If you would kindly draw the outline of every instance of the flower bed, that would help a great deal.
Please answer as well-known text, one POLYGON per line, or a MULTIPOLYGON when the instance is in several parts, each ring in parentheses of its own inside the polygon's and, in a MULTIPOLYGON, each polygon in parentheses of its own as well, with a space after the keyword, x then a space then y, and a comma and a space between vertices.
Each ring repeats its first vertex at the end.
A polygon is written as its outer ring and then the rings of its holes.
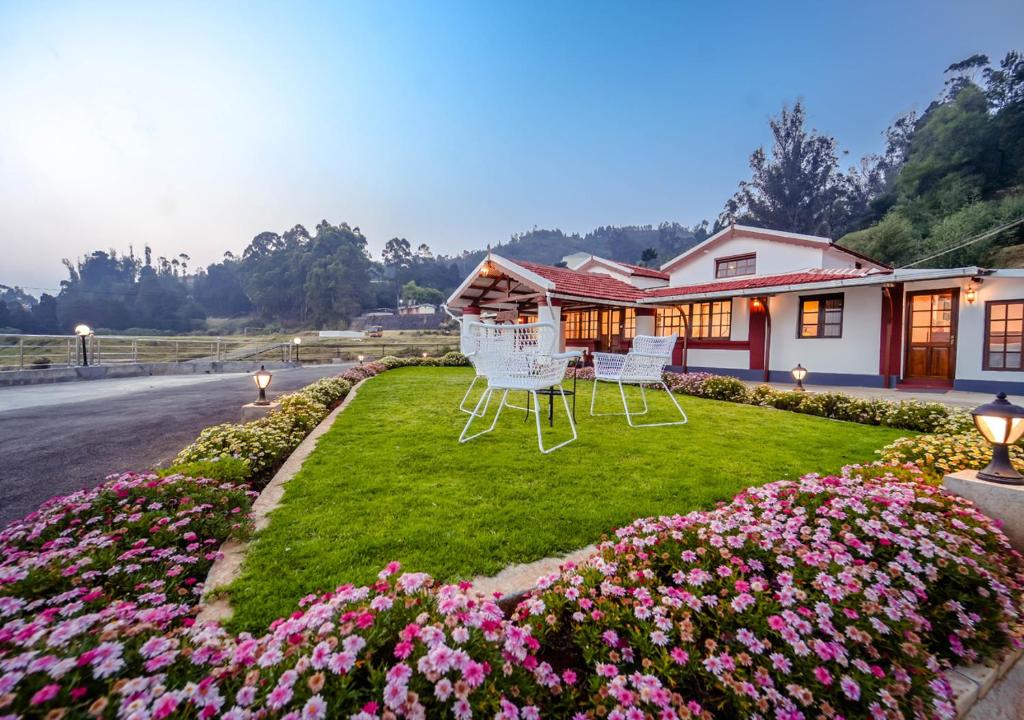
POLYGON ((300 611, 275 622, 262 636, 230 635, 214 624, 192 628, 197 578, 223 536, 245 530, 245 492, 196 480, 127 476, 99 490, 54 502, 1 535, 6 559, 0 581, 0 712, 38 716, 153 717, 354 717, 605 717, 617 720, 648 717, 839 717, 955 717, 949 686, 940 672, 945 663, 980 660, 1020 642, 1021 559, 994 525, 967 503, 905 478, 913 471, 874 466, 749 489, 718 510, 636 521, 602 544, 595 559, 549 578, 507 618, 495 603, 468 594, 468 585, 437 587, 429 577, 388 565, 372 587, 344 586, 329 594, 306 597, 300 611), (205 494, 215 489, 223 501, 209 503, 205 494))
POLYGON ((969 411, 934 402, 924 403, 914 400, 894 401, 877 398, 873 399, 855 397, 837 392, 801 392, 776 389, 764 384, 751 389, 736 378, 705 373, 665 373, 665 381, 674 392, 712 399, 769 407, 839 420, 932 433, 962 433, 974 428, 969 411))
MULTIPOLYGON (((988 442, 977 432, 950 435, 940 434, 901 438, 878 451, 883 461, 898 463, 910 463, 920 467, 932 482, 939 482, 944 475, 966 469, 982 469, 991 461, 992 449, 988 442)), ((1009 447, 1012 464, 1020 471, 1024 471, 1024 449, 1017 444, 1009 447)))
MULTIPOLYGON (((245 478, 254 484, 265 482, 298 445, 347 395, 355 383, 390 368, 382 362, 373 362, 347 369, 338 376, 319 380, 295 392, 279 397, 280 407, 262 418, 245 423, 225 423, 204 429, 196 440, 181 451, 175 459, 176 466, 195 467, 195 463, 210 463, 212 467, 225 458, 233 458, 245 463, 248 471, 245 478)), ((232 467, 232 480, 238 476, 237 471, 232 467)))
POLYGON ((192 622, 204 577, 227 537, 244 537, 249 531, 250 493, 245 487, 201 479, 125 474, 93 489, 54 499, 0 533, 3 558, 0 574, 0 712, 40 716, 53 709, 75 707, 79 717, 91 706, 98 716, 113 716, 105 711, 114 679, 143 675, 156 680, 183 652, 177 634, 192 622))

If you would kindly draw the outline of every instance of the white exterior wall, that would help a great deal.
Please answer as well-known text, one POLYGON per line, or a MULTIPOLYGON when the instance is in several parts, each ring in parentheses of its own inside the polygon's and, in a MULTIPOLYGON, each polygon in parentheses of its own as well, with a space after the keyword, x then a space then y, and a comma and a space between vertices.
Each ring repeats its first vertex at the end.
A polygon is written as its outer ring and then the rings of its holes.
POLYGON ((879 371, 882 295, 881 287, 875 287, 837 289, 833 291, 809 291, 805 293, 789 293, 769 298, 772 327, 771 331, 770 366, 771 371, 786 371, 800 364, 808 369, 811 383, 815 372, 866 375, 878 375, 879 371), (830 293, 841 291, 844 295, 842 338, 798 338, 799 297, 830 293))
POLYGON ((748 349, 738 350, 700 349, 689 348, 687 355, 687 366, 692 367, 724 368, 735 369, 749 369, 749 361, 750 357, 748 349))
POLYGON ((823 267, 823 249, 800 245, 739 236, 690 257, 677 266, 671 269, 669 286, 682 286, 716 281, 715 272, 715 259, 752 253, 756 253, 756 275, 771 275, 823 267))

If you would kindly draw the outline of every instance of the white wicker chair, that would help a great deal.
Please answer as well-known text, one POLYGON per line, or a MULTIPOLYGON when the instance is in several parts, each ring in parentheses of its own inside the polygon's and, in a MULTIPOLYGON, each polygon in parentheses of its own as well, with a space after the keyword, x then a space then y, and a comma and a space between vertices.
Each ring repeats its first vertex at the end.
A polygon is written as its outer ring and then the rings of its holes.
POLYGON ((671 354, 676 342, 677 334, 665 337, 647 336, 635 336, 631 350, 625 355, 593 352, 595 379, 592 393, 590 415, 625 415, 630 427, 649 427, 686 424, 687 416, 664 381, 662 375, 665 366, 671 362, 671 354), (645 389, 646 385, 661 385, 683 418, 679 421, 638 424, 633 421, 634 416, 645 415, 649 411, 645 389), (594 413, 598 385, 602 382, 613 382, 618 384, 625 413, 594 413), (643 404, 643 411, 631 413, 624 389, 625 383, 639 386, 643 404))
POLYGON ((568 402, 561 387, 570 358, 578 357, 578 353, 554 353, 558 336, 555 326, 549 323, 532 323, 520 325, 487 325, 472 323, 467 333, 477 339, 473 363, 487 380, 488 386, 472 411, 458 441, 464 443, 494 430, 503 408, 514 406, 507 402, 509 391, 526 391, 532 399, 539 448, 542 453, 547 454, 576 440, 578 436, 568 402), (572 434, 572 438, 545 449, 541 425, 541 411, 538 391, 551 388, 560 394, 572 434), (484 416, 492 394, 501 391, 501 399, 491 424, 487 429, 473 434, 468 434, 474 420, 484 416))
MULTIPOLYGON (((475 375, 472 381, 468 387, 460 403, 459 407, 460 411, 469 414, 474 414, 474 408, 467 406, 467 403, 478 380, 485 377, 476 361, 476 354, 479 349, 478 334, 463 331, 460 334, 460 350, 466 357, 475 371, 475 375)), ((465 321, 461 318, 457 318, 453 315, 451 316, 461 324, 465 321)), ((486 405, 482 411, 486 413, 486 405)))

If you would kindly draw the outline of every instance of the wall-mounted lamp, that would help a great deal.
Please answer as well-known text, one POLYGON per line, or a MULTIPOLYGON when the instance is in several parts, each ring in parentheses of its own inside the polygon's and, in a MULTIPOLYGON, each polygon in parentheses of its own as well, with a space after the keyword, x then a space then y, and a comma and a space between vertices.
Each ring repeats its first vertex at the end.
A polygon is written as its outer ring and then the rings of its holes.
POLYGON ((973 304, 977 298, 977 291, 976 287, 972 284, 967 287, 965 291, 964 296, 966 300, 969 304, 973 304))
POLYGON ((762 309, 764 305, 763 301, 760 298, 756 297, 751 300, 751 307, 756 310, 762 309))

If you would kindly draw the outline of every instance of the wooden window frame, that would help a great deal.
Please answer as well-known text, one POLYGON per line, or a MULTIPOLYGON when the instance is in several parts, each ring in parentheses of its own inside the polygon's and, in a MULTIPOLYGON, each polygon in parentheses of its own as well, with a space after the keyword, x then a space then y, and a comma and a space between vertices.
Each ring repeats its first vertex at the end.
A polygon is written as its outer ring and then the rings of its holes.
POLYGON ((799 296, 798 305, 796 339, 826 339, 830 340, 841 339, 843 335, 845 320, 845 292, 799 296), (825 322, 825 302, 839 298, 841 304, 840 308, 839 335, 827 335, 823 334, 825 326, 834 324, 825 322), (804 321, 804 304, 808 301, 817 301, 821 304, 817 326, 819 333, 815 335, 803 335, 804 321))
POLYGON ((715 258, 715 279, 725 279, 755 275, 757 271, 756 266, 756 252, 753 252, 719 258, 715 258), (722 274, 722 265, 730 262, 747 261, 751 261, 751 268, 749 272, 739 272, 728 274, 722 274))
POLYGON ((688 304, 688 338, 696 340, 731 340, 732 303, 732 299, 724 300, 694 302, 688 304), (701 325, 708 333, 701 335, 695 333, 696 319, 698 315, 697 308, 703 305, 708 305, 707 322, 701 325), (714 327, 727 330, 725 335, 713 335, 710 330, 714 327), (723 305, 727 308, 727 312, 715 313, 715 305, 723 305), (728 317, 724 324, 719 320, 724 316, 728 317), (714 322, 717 316, 719 323, 714 322))
POLYGON ((1014 368, 1005 368, 1005 357, 1007 353, 1005 349, 1005 339, 1007 332, 1003 332, 1004 344, 1004 349, 1002 353, 1004 357, 1004 367, 992 367, 990 363, 990 353, 989 346, 991 338, 991 315, 992 307, 996 305, 1011 305, 1018 304, 1024 306, 1024 299, 1002 299, 985 301, 982 367, 983 371, 1002 372, 1024 372, 1024 346, 1019 354, 1021 355, 1021 366, 1014 368))

